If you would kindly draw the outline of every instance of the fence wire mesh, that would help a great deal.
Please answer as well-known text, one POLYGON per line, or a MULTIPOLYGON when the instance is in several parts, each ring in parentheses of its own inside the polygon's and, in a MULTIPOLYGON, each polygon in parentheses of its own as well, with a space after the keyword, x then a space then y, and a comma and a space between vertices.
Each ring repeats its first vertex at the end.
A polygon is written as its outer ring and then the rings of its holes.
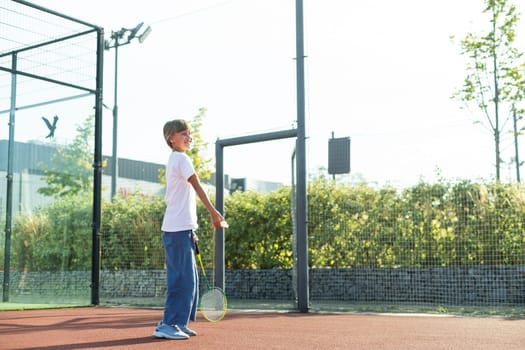
MULTIPOLYGON (((308 189, 308 238, 310 305, 315 309, 355 310, 360 308, 375 309, 402 305, 440 307, 456 306, 525 308, 525 190, 522 185, 513 183, 461 181, 422 182, 406 187, 380 187, 363 182, 343 183, 321 177, 310 181, 308 189)), ((72 161, 82 155, 92 155, 92 144, 81 149, 73 136, 92 111, 93 103, 78 99, 51 107, 40 103, 70 96, 73 91, 93 88, 94 74, 93 48, 88 48, 95 38, 90 34, 21 56, 19 70, 29 70, 48 79, 35 83, 26 75, 20 81, 19 100, 32 109, 16 112, 21 124, 15 132, 14 190, 14 225, 6 226, 8 167, 8 128, 0 128, 0 171, 4 175, 0 184, 2 225, 13 234, 8 247, 5 234, 0 236, 0 277, 4 277, 6 254, 11 256, 9 288, 12 301, 89 303, 91 288, 91 232, 93 204, 90 191, 56 197, 43 195, 40 189, 46 187, 45 176, 54 171, 56 176, 83 179, 85 188, 92 188, 91 169, 72 161), (55 138, 49 138, 42 116, 60 116, 55 138), (52 90, 49 86, 55 78, 67 83, 52 90), (59 163, 69 156, 72 163, 59 163)), ((236 192, 227 197, 226 209, 229 225, 226 235, 226 292, 233 308, 294 308, 297 290, 295 265, 296 241, 293 185, 270 193, 236 192)), ((101 276, 100 295, 102 303, 162 306, 165 293, 164 255, 160 229, 164 208, 161 183, 155 177, 160 165, 127 160, 122 167, 129 171, 115 200, 103 202, 101 236, 101 276)), ((7 52, 42 41, 52 40, 58 27, 62 34, 80 33, 84 28, 75 24, 72 28, 26 12, 23 20, 12 21, 11 16, 20 15, 15 2, 1 1, 0 24, 11 30, 23 30, 26 34, 17 37, 34 36, 34 40, 8 42, 15 35, 2 32, 0 42, 7 52), (46 26, 47 37, 39 38, 39 23, 46 26)), ((199 231, 201 252, 209 276, 213 276, 214 239, 205 210, 199 206, 199 231)), ((0 91, 9 91, 11 76, 5 72, 12 66, 13 55, 0 54, 0 66, 7 67, 0 75, 0 91)), ((10 96, 0 94, 0 112, 9 110, 10 96)), ((107 188, 111 174, 107 172, 102 180, 107 188)))

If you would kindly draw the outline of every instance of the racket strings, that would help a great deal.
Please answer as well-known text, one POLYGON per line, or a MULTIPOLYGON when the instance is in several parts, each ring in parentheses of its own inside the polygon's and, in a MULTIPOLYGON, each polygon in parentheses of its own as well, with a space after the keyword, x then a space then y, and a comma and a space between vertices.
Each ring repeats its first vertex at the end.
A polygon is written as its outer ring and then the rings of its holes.
POLYGON ((200 303, 200 308, 203 315, 207 320, 212 321, 218 321, 222 319, 226 313, 227 305, 226 299, 224 294, 221 290, 217 288, 213 288, 202 295, 200 303))
POLYGON ((206 287, 205 291, 200 297, 199 308, 204 318, 211 322, 216 322, 223 319, 227 311, 227 300, 224 292, 219 287, 214 287, 215 283, 215 241, 211 247, 212 253, 206 255, 210 256, 211 254, 212 259, 210 263, 204 264, 203 265, 202 256, 199 252, 199 262, 201 266, 204 280, 205 278, 206 287))

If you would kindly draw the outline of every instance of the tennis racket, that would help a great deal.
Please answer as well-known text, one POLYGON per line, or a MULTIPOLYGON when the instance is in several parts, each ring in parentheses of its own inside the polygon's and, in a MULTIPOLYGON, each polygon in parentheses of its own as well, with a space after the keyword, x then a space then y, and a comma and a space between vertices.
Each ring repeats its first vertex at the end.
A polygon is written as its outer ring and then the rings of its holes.
POLYGON ((217 322, 223 319, 226 314, 227 308, 227 299, 225 294, 221 288, 217 287, 212 287, 209 282, 202 261, 198 245, 195 241, 195 253, 200 265, 205 282, 206 288, 205 292, 201 295, 199 303, 199 308, 201 312, 205 319, 211 322, 217 322))

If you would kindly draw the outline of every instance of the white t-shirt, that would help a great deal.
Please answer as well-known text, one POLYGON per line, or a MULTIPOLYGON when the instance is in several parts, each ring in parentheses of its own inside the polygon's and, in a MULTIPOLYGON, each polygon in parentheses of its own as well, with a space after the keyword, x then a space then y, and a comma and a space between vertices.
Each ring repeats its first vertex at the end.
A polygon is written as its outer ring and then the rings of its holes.
POLYGON ((166 190, 165 197, 166 209, 161 229, 166 232, 173 232, 194 229, 198 227, 197 221, 196 196, 194 189, 188 180, 195 172, 191 159, 184 153, 173 151, 170 156, 166 168, 166 190))

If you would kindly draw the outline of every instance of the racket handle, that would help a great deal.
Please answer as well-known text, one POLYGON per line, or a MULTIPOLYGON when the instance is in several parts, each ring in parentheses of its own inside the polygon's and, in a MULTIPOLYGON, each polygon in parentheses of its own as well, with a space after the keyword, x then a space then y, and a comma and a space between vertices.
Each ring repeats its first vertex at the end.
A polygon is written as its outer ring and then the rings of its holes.
POLYGON ((198 256, 200 253, 197 242, 195 242, 195 252, 198 256))

